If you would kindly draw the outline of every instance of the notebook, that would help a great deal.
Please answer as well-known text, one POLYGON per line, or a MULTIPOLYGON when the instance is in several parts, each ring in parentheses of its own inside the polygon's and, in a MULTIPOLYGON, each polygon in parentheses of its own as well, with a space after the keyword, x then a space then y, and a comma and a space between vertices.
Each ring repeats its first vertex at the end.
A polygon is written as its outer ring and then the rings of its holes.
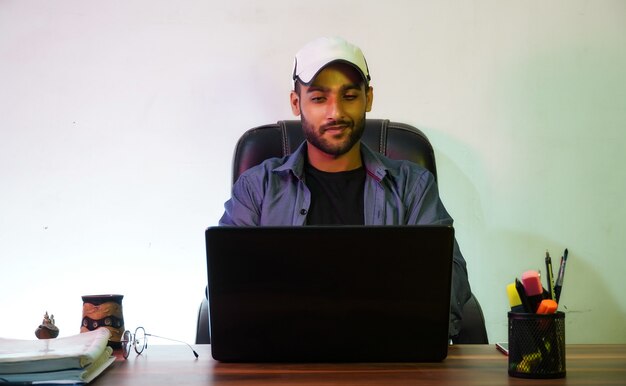
POLYGON ((442 361, 447 355, 454 229, 448 226, 303 226, 299 227, 209 227, 206 232, 211 347, 213 359, 225 362, 409 362, 442 361))

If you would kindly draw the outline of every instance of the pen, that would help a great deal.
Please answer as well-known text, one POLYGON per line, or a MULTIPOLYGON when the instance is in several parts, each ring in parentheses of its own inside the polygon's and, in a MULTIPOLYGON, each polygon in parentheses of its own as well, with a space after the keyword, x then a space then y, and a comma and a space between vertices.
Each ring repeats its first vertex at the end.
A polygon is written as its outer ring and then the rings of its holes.
POLYGON ((545 264, 546 264, 547 276, 547 282, 548 290, 550 297, 550 299, 555 300, 556 298, 554 285, 555 287, 553 271, 552 265, 551 258, 548 251, 546 251, 545 264))
POLYGON ((555 296, 554 300, 559 304, 560 296, 562 289, 564 276, 566 264, 568 256, 568 249, 566 248, 562 257, 555 286, 554 288, 555 296))

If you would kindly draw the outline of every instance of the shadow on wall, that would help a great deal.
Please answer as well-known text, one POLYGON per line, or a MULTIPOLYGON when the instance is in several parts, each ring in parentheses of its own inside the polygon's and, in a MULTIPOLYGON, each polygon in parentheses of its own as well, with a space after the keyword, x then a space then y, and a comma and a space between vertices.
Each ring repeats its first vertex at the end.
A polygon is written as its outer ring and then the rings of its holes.
POLYGON ((626 52, 619 36, 611 28, 586 31, 580 38, 547 37, 531 50, 521 50, 502 56, 493 48, 485 48, 485 55, 495 59, 484 63, 492 65, 480 71, 476 97, 473 113, 449 123, 463 126, 447 133, 436 127, 432 129, 420 127, 429 137, 436 151, 440 191, 446 207, 455 220, 458 242, 467 261, 471 285, 485 312, 490 340, 506 340, 508 302, 504 287, 528 269, 541 269, 545 275, 544 251, 549 250, 557 266, 564 248, 569 248, 569 257, 560 309, 565 311, 568 343, 626 343, 626 306, 621 296, 624 292, 624 249, 621 238, 625 230, 626 206, 622 204, 626 191, 622 168, 614 166, 626 163, 626 135, 622 132, 626 118, 626 78, 622 75, 626 64, 626 52))
MULTIPOLYGON (((497 213, 497 207, 484 210, 485 206, 494 205, 489 196, 496 193, 490 192, 487 185, 480 186, 461 170, 458 164, 444 153, 436 150, 440 193, 447 208, 454 219, 457 238, 467 263, 471 287, 482 305, 491 342, 508 340, 507 315, 509 305, 505 288, 525 271, 530 269, 539 270, 545 274, 545 250, 550 251, 553 261, 555 277, 564 248, 568 248, 569 255, 560 307, 566 314, 567 338, 569 343, 607 343, 624 342, 626 338, 623 326, 626 321, 626 315, 606 282, 606 277, 596 269, 594 254, 582 252, 587 248, 588 240, 571 240, 567 245, 533 232, 537 229, 524 230, 508 228, 491 215, 497 213)), ((471 171, 477 175, 476 181, 484 180, 487 169, 481 165, 481 161, 466 148, 459 153, 467 161, 471 161, 471 171)), ((458 149, 464 145, 446 137, 446 149, 458 149)), ((440 138, 429 130, 425 130, 436 148, 440 138)), ((519 202, 511 202, 510 205, 525 205, 519 202)))
MULTIPOLYGON (((558 262, 565 246, 570 250, 560 308, 566 315, 568 343, 626 343, 626 331, 623 327, 626 321, 623 276, 624 271, 623 256, 625 252, 621 238, 626 230, 623 219, 626 214, 623 198, 626 194, 626 185, 621 168, 614 167, 626 163, 626 136, 623 132, 626 115, 624 92, 626 85, 623 69, 626 64, 626 54, 620 34, 614 34, 609 27, 590 30, 577 38, 554 40, 548 37, 532 55, 522 54, 505 64, 493 78, 491 100, 485 101, 493 106, 493 129, 510 147, 509 162, 520 172, 507 193, 528 199, 525 203, 530 215, 519 210, 512 212, 524 218, 527 229, 495 229, 497 237, 509 238, 510 250, 514 253, 524 239, 535 249, 542 246, 550 250, 554 261, 558 262), (525 195, 516 195, 517 189, 525 189, 525 195)), ((545 269, 541 255, 526 249, 524 256, 533 256, 534 269, 545 269)))

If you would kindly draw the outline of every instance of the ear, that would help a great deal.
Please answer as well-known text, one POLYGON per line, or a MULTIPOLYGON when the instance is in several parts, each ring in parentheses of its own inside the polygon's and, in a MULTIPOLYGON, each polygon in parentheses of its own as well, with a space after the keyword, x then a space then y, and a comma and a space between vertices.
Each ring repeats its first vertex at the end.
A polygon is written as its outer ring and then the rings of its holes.
POLYGON ((369 86, 367 91, 366 92, 366 112, 370 112, 372 107, 373 99, 373 87, 369 86))
POLYGON ((296 91, 292 90, 290 96, 290 103, 292 111, 292 112, 295 116, 299 116, 301 113, 300 104, 300 100, 298 95, 296 91))

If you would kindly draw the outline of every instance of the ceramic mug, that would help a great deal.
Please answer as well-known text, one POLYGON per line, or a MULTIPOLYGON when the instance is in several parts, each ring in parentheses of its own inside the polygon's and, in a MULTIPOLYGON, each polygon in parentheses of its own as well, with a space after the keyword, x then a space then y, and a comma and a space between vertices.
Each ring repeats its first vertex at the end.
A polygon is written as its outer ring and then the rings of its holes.
POLYGON ((109 330, 111 334, 109 341, 110 346, 116 348, 121 347, 121 340, 124 329, 124 324, 122 304, 123 295, 115 294, 105 294, 101 295, 88 295, 82 296, 83 303, 82 320, 80 331, 81 333, 94 330, 100 328, 105 328, 109 330))

